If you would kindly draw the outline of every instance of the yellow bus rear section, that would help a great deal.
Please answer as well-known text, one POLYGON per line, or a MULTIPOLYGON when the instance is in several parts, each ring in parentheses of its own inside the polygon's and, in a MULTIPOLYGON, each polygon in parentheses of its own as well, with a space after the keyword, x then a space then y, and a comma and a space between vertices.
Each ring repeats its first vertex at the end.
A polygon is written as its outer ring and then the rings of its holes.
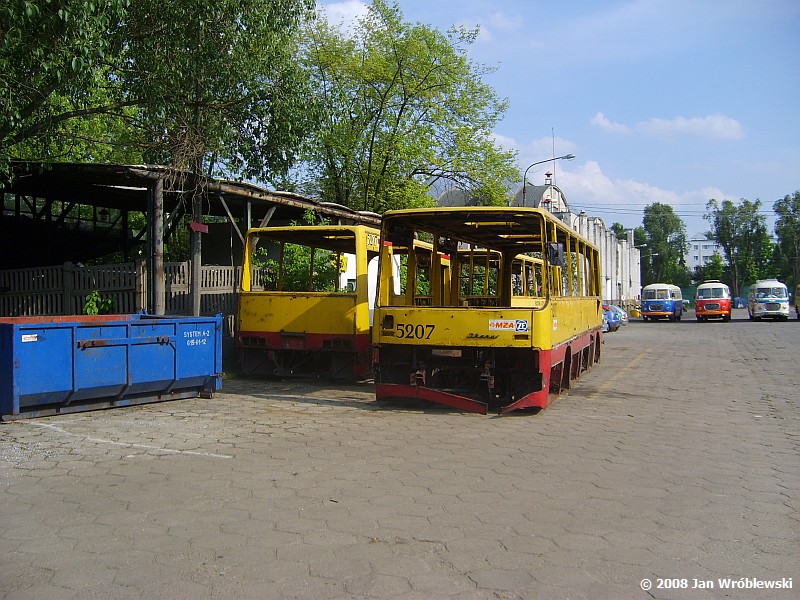
POLYGON ((321 334, 332 334, 351 335, 357 333, 369 333, 369 325, 366 307, 360 320, 356 318, 357 299, 355 294, 343 294, 275 292, 252 292, 240 297, 239 318, 239 330, 250 332, 303 332, 310 331, 321 334))
POLYGON ((567 342, 592 329, 598 329, 597 316, 600 300, 587 298, 567 298, 564 302, 552 303, 537 309, 510 308, 485 310, 469 308, 432 309, 428 307, 385 307, 380 310, 380 323, 376 323, 375 340, 377 344, 393 344, 416 345, 506 347, 548 349, 567 342))
POLYGON ((268 227, 248 230, 245 246, 242 283, 239 300, 237 340, 241 373, 275 376, 326 376, 363 379, 371 374, 370 298, 374 296, 375 278, 371 273, 378 265, 368 266, 373 258, 376 262, 379 248, 379 231, 365 226, 314 225, 310 226, 268 227))

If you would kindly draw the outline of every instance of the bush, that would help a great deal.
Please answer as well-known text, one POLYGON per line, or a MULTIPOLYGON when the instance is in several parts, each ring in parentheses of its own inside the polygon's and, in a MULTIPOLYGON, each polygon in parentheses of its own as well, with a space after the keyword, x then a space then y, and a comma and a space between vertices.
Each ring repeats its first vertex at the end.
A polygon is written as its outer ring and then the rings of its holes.
POLYGON ((89 315, 112 314, 114 307, 114 301, 110 298, 102 298, 98 290, 94 290, 86 296, 84 307, 84 313, 89 315))

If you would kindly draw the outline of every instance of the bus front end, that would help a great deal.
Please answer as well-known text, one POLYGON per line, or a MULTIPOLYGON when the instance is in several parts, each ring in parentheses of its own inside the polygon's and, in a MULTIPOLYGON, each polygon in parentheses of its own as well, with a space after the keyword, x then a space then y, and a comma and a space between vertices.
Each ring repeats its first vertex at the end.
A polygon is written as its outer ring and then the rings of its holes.
POLYGON ((477 413, 502 412, 507 408, 545 407, 547 402, 549 366, 545 374, 540 367, 540 351, 534 347, 533 315, 531 310, 508 309, 501 312, 458 308, 443 310, 386 307, 377 309, 375 325, 375 386, 377 399, 397 398, 423 400, 477 413))

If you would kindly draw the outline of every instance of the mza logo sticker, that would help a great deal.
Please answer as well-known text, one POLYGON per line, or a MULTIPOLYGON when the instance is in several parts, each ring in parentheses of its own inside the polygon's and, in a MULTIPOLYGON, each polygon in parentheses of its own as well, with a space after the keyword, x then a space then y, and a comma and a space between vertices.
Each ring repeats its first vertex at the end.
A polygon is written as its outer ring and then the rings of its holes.
POLYGON ((489 319, 489 331, 504 331, 525 332, 529 331, 529 321, 520 319, 518 320, 510 319, 489 319))

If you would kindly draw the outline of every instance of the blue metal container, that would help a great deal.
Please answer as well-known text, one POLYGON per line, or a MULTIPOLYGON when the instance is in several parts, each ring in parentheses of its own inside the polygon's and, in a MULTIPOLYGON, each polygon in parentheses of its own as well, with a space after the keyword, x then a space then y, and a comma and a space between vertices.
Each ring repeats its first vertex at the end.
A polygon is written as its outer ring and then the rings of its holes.
POLYGON ((222 368, 222 317, 165 317, 136 314, 132 315, 116 315, 0 318, 0 417, 3 421, 16 419, 207 395, 221 388, 222 368))

